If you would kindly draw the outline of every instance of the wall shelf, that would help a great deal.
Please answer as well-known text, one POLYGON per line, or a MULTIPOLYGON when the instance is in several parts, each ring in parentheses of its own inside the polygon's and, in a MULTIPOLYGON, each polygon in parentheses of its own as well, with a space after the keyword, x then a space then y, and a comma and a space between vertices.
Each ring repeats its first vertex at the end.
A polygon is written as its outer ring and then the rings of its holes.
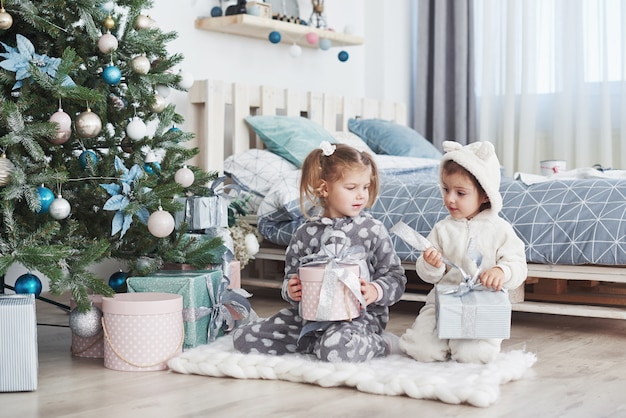
POLYGON ((240 14, 227 16, 197 18, 194 26, 198 29, 225 33, 268 40, 269 33, 273 31, 277 31, 281 33, 282 37, 281 43, 291 44, 295 43, 303 47, 318 48, 318 46, 309 44, 306 40, 306 34, 312 32, 317 33, 320 39, 325 38, 331 41, 333 47, 346 46, 354 46, 363 44, 364 39, 359 36, 315 28, 304 25, 297 24, 246 14, 240 14))

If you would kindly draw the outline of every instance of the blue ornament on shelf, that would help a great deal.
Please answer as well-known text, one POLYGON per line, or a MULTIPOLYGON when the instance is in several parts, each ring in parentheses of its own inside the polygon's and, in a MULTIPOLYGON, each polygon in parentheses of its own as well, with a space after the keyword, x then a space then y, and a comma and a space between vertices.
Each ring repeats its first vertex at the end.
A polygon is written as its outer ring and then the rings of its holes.
POLYGON ((223 15, 223 11, 221 7, 217 6, 216 6, 211 9, 211 13, 210 11, 212 17, 219 17, 223 15))
POLYGON ((123 271, 119 271, 114 273, 109 277, 109 281, 108 283, 110 287, 114 290, 118 290, 119 289, 125 284, 126 280, 128 277, 128 273, 127 273, 123 271))
POLYGON ((105 67, 102 74, 103 79, 107 84, 112 85, 117 85, 121 80, 122 76, 122 72, 117 66, 113 65, 108 65, 110 66, 105 67))
POLYGON ((277 31, 272 31, 271 33, 270 31, 269 38, 268 36, 270 42, 274 44, 278 44, 281 40, 281 34, 277 31))
POLYGON ((340 51, 338 55, 338 57, 339 61, 344 62, 346 62, 349 58, 349 54, 345 51, 340 51))
POLYGON ((18 279, 16 280, 14 288, 16 293, 21 294, 34 294, 35 296, 39 296, 42 290, 42 284, 40 279, 35 275, 30 273, 26 273, 18 277, 18 279))
POLYGON ((50 205, 51 205, 52 201, 56 198, 53 192, 49 189, 43 186, 37 188, 40 199, 40 209, 36 212, 39 213, 44 214, 48 213, 50 205))
POLYGON ((331 48, 332 44, 332 43, 329 39, 323 38, 322 37, 319 41, 319 47, 320 49, 325 51, 331 48))
POLYGON ((94 151, 90 150, 85 150, 80 154, 79 158, 79 162, 82 168, 84 169, 88 167, 88 165, 90 165, 95 166, 98 161, 98 159, 97 155, 94 151))

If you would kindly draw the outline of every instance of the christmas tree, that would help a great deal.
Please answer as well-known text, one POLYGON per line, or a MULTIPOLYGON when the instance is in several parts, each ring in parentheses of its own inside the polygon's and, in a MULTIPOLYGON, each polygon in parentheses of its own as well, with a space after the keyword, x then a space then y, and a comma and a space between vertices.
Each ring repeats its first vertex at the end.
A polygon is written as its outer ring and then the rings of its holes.
POLYGON ((88 293, 110 295, 115 291, 87 267, 107 259, 121 260, 131 274, 145 274, 160 268, 163 262, 185 262, 198 266, 219 262, 225 249, 221 239, 197 240, 186 235, 184 223, 175 231, 173 214, 185 205, 174 197, 190 195, 206 196, 213 192, 206 186, 218 176, 184 164, 199 151, 184 144, 194 136, 175 127, 184 120, 165 99, 170 89, 185 90, 191 86, 184 73, 172 70, 184 60, 180 54, 169 54, 165 46, 178 35, 172 32, 164 33, 146 12, 153 4, 147 0, 120 0, 115 2, 95 0, 53 0, 47 1, 5 0, 0 11, 0 83, 2 87, 0 121, 0 188, 4 226, 0 234, 0 275, 4 275, 12 264, 18 263, 49 278, 51 293, 58 294, 69 290, 81 309, 89 307, 88 293))

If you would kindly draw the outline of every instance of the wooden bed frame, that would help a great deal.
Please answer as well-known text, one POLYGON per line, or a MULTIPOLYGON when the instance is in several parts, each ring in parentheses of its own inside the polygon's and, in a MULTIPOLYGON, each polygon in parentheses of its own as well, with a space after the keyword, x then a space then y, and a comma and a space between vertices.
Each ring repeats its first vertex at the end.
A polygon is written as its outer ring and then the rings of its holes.
MULTIPOLYGON (((406 125, 407 111, 405 104, 379 101, 374 99, 344 97, 328 94, 209 80, 200 80, 195 82, 188 95, 193 105, 199 151, 199 166, 206 170, 222 172, 225 157, 253 148, 263 148, 263 144, 247 125, 244 118, 250 114, 300 116, 308 117, 330 131, 346 131, 348 119, 355 117, 388 119, 406 125)), ((528 312, 621 319, 626 319, 626 266, 582 266, 529 264, 526 299, 513 304, 513 310, 528 312), (568 290, 568 284, 573 284, 588 291, 573 293, 568 290), (607 286, 611 287, 608 294, 598 290, 607 286)), ((243 285, 281 288, 285 248, 271 245, 263 245, 255 260, 244 272, 242 281, 243 285)), ((406 291, 403 300, 425 301, 427 288, 417 292, 406 291)), ((407 261, 404 265, 409 277, 414 274, 415 264, 407 261)))

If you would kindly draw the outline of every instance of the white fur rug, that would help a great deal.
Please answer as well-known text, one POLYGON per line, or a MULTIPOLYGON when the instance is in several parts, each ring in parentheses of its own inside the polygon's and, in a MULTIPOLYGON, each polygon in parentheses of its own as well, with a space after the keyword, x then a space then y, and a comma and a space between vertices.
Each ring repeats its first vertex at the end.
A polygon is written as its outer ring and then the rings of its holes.
POLYGON ((185 351, 168 362, 170 369, 180 373, 243 379, 264 379, 306 383, 327 387, 348 386, 363 392, 384 395, 404 395, 418 399, 431 399, 453 404, 465 403, 479 407, 487 407, 497 401, 501 384, 520 379, 536 360, 535 354, 519 350, 501 353, 495 362, 487 365, 463 364, 450 361, 443 363, 421 363, 402 355, 394 355, 362 363, 333 363, 321 362, 312 356, 298 354, 279 356, 252 354, 243 354, 234 350, 231 336, 218 338, 215 342, 185 351))

